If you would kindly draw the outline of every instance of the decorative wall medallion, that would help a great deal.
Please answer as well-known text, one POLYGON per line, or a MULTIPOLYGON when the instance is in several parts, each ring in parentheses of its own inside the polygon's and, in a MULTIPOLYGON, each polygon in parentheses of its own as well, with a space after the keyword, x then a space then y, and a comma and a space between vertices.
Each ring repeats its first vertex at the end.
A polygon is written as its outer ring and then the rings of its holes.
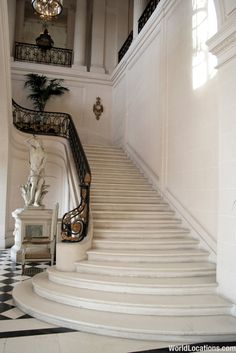
POLYGON ((98 97, 96 98, 96 102, 93 106, 93 111, 95 115, 97 120, 99 120, 101 115, 103 112, 104 111, 103 106, 101 103, 101 99, 102 98, 98 97))

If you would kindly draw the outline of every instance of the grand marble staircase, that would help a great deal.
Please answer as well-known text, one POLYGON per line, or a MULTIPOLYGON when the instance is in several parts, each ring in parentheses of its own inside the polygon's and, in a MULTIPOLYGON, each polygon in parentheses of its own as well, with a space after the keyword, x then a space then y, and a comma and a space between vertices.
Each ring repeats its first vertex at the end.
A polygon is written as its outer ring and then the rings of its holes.
POLYGON ((85 150, 88 157, 92 172, 91 206, 94 224, 94 235, 92 248, 87 252, 88 259, 76 263, 76 272, 62 272, 53 267, 46 272, 35 276, 32 280, 23 282, 14 289, 13 296, 18 306, 26 312, 40 319, 63 326, 89 332, 128 338, 189 342, 234 340, 236 333, 236 318, 231 316, 232 304, 217 294, 217 285, 215 277, 215 264, 208 261, 209 253, 200 248, 197 240, 191 237, 189 230, 183 227, 180 220, 158 193, 154 191, 145 178, 120 149, 114 147, 86 146, 85 150))

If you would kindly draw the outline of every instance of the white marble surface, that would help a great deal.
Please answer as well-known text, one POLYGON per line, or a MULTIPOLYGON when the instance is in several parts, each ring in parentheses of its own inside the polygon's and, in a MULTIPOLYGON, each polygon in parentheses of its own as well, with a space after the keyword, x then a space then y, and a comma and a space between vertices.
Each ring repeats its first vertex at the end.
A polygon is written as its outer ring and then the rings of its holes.
POLYGON ((89 334, 78 332, 74 333, 68 333, 45 335, 31 336, 14 338, 0 339, 0 353, 18 353, 16 352, 32 353, 32 348, 35 353, 89 353, 125 353, 165 347, 169 346, 167 342, 153 342, 129 340, 89 334))

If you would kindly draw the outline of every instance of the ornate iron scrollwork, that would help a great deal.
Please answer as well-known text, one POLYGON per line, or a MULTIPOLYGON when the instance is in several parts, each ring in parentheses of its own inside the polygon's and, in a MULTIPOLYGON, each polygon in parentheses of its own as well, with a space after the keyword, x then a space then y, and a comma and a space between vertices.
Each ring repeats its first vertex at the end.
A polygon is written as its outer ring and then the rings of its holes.
POLYGON ((71 67, 72 63, 72 59, 73 51, 69 49, 58 48, 54 47, 41 49, 38 45, 16 42, 15 43, 15 48, 14 61, 20 61, 33 62, 43 64, 49 64, 61 66, 71 67))
POLYGON ((89 222, 89 209, 90 195, 91 173, 89 165, 78 134, 72 119, 70 115, 65 113, 49 112, 41 112, 24 108, 13 101, 13 125, 19 130, 23 132, 33 134, 58 136, 66 138, 68 140, 72 153, 80 185, 80 205, 63 215, 62 222, 62 241, 73 242, 77 242, 83 240, 87 234, 89 222))

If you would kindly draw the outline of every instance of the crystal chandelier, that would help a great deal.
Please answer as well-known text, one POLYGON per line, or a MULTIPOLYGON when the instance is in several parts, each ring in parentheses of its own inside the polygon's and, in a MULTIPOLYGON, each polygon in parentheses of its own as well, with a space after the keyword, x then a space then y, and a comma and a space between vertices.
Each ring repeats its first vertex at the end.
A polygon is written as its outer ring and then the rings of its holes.
POLYGON ((62 11, 63 7, 63 0, 31 0, 34 10, 39 14, 41 18, 47 20, 59 15, 62 11))

